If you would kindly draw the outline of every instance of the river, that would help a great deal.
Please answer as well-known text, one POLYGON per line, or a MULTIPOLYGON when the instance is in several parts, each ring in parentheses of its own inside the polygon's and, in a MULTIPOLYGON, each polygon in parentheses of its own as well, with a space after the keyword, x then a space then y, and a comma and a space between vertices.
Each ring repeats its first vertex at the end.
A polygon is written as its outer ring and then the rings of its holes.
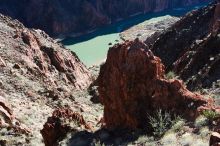
POLYGON ((207 4, 208 3, 203 3, 200 5, 181 8, 176 8, 172 10, 155 13, 142 14, 137 16, 134 16, 116 23, 103 27, 100 28, 88 34, 78 37, 71 37, 67 38, 61 42, 67 47, 67 48, 75 52, 83 63, 88 67, 94 65, 94 64, 98 64, 104 61, 106 57, 108 49, 112 45, 108 44, 110 43, 114 44, 122 41, 119 34, 123 31, 133 26, 143 22, 152 18, 155 18, 167 15, 181 17, 179 16, 183 16, 186 13, 194 9, 197 9, 207 4))

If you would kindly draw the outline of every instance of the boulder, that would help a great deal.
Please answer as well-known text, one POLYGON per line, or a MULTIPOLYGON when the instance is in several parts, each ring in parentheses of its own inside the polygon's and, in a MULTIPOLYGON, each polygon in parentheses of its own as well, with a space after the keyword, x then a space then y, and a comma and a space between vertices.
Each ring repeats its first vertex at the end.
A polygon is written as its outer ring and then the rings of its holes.
POLYGON ((66 134, 71 131, 74 132, 78 131, 77 130, 77 128, 81 128, 82 125, 85 129, 91 129, 89 125, 85 122, 84 118, 78 113, 71 111, 73 110, 67 109, 58 109, 54 111, 51 117, 49 117, 47 121, 44 125, 42 130, 41 131, 42 137, 43 135, 44 142, 46 146, 56 146, 58 142, 64 138, 65 138, 66 134), (76 126, 77 127, 72 127, 72 125, 76 126), (70 124, 72 122, 75 124, 70 124))
POLYGON ((212 146, 220 146, 220 134, 216 132, 214 132, 211 134, 210 141, 209 145, 212 146))

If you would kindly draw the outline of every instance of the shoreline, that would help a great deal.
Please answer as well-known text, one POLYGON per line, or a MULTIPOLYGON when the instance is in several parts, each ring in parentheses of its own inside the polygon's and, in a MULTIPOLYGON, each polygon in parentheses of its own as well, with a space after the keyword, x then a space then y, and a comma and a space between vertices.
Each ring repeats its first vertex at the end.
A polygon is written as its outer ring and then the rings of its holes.
MULTIPOLYGON (((206 4, 207 6, 210 2, 209 0, 208 2, 204 2, 204 3, 198 6, 199 5, 194 5, 182 7, 172 8, 171 10, 167 10, 167 9, 154 12, 151 11, 147 12, 138 12, 134 14, 132 14, 128 16, 125 18, 118 18, 118 19, 114 21, 109 21, 111 22, 107 23, 104 25, 96 28, 90 29, 84 32, 80 32, 76 33, 72 32, 60 35, 54 37, 54 41, 55 40, 59 42, 61 42, 65 40, 70 38, 71 39, 72 39, 85 36, 86 35, 90 35, 95 32, 106 28, 109 27, 111 27, 113 25, 117 25, 117 23, 120 23, 124 21, 132 18, 139 17, 146 15, 146 16, 149 15, 154 14, 165 13, 169 11, 172 11, 182 9, 190 9, 195 6, 200 7, 206 4)), ((118 32, 119 34, 123 31, 127 29, 129 28, 123 29, 121 29, 123 30, 118 32)))

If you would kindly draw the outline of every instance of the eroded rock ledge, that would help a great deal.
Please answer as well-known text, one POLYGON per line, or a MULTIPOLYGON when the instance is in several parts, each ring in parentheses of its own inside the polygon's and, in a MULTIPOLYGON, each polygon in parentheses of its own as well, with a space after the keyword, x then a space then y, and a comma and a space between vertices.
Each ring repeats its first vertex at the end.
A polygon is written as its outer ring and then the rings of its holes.
POLYGON ((198 116, 200 111, 205 108, 211 109, 215 107, 212 106, 213 101, 211 99, 207 100, 197 93, 193 93, 187 90, 183 82, 175 79, 167 80, 164 73, 164 66, 159 58, 154 56, 152 52, 143 43, 136 39, 135 41, 128 41, 123 44, 119 44, 109 49, 106 63, 101 67, 100 74, 98 78, 99 90, 101 101, 104 105, 104 117, 107 128, 129 128, 133 129, 145 126, 148 120, 147 115, 152 114, 155 110, 160 109, 170 111, 170 112, 182 115, 186 119, 192 120, 198 116))

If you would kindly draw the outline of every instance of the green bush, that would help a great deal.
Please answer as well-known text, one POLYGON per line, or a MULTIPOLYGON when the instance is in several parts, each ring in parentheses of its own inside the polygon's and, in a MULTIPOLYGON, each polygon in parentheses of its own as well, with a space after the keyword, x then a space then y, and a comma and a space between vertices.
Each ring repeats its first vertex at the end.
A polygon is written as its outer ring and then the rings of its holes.
MULTIPOLYGON (((93 140, 93 142, 94 146, 106 146, 106 144, 101 142, 98 140, 93 140)), ((109 145, 107 146, 111 146, 113 145, 109 145)))
POLYGON ((203 114, 207 119, 211 121, 215 119, 216 118, 220 117, 220 114, 214 111, 210 110, 205 110, 202 112, 202 116, 203 114))
POLYGON ((166 112, 162 112, 162 110, 160 109, 157 111, 156 112, 154 116, 150 116, 150 115, 148 116, 149 122, 150 125, 153 130, 153 135, 159 138, 159 137, 163 136, 165 132, 169 130, 169 129, 182 118, 176 116, 175 115, 173 119, 170 113, 165 111, 166 112))
POLYGON ((167 73, 166 76, 167 79, 172 79, 178 76, 172 71, 171 71, 167 73))
POLYGON ((183 119, 179 118, 177 121, 176 119, 176 123, 175 121, 172 127, 171 126, 172 131, 177 132, 181 131, 181 130, 186 123, 187 122, 183 119))
POLYGON ((194 123, 194 125, 196 128, 200 128, 208 125, 209 123, 209 119, 202 115, 198 117, 197 117, 194 123))

